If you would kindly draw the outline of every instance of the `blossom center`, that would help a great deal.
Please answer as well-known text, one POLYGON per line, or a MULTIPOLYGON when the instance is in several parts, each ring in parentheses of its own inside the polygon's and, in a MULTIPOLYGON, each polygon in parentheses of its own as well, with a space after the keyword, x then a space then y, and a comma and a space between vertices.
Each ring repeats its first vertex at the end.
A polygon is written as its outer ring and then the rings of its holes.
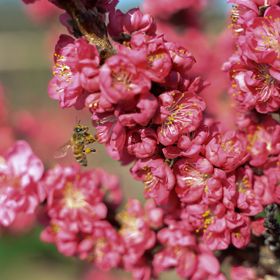
POLYGON ((236 184, 238 189, 238 192, 243 193, 245 193, 249 188, 250 190, 250 185, 249 181, 247 177, 243 177, 241 181, 240 179, 236 184))
POLYGON ((151 168, 147 166, 146 165, 143 169, 145 173, 144 182, 145 187, 145 191, 150 191, 153 186, 158 182, 158 179, 152 174, 151 169, 151 168))
POLYGON ((141 221, 135 217, 126 212, 125 210, 118 215, 118 220, 121 222, 122 226, 120 230, 120 234, 129 238, 135 240, 144 235, 139 231, 140 223, 141 221))
MULTIPOLYGON (((279 43, 280 34, 279 30, 280 26, 280 19, 278 18, 276 19, 275 19, 269 24, 264 24, 263 27, 263 33, 261 36, 261 43, 257 48, 257 50, 261 51, 265 50, 270 49, 276 52, 278 59, 280 56, 280 41, 279 43)), ((270 16, 269 19, 271 19, 270 16)))
POLYGON ((202 215, 203 219, 204 218, 203 228, 204 232, 208 227, 210 225, 213 223, 214 219, 210 210, 205 211, 202 215))
MULTIPOLYGON (((209 175, 207 174, 203 174, 189 165, 186 165, 184 169, 185 173, 184 179, 186 186, 188 186, 193 187, 191 186, 198 187, 204 185, 205 185, 206 181, 209 177, 209 175)), ((207 188, 204 190, 207 191, 207 188)))
POLYGON ((132 74, 131 74, 124 70, 121 70, 117 72, 113 72, 112 75, 113 80, 115 83, 122 84, 126 89, 130 89, 131 85, 132 78, 132 74))
POLYGON ((71 81, 72 77, 72 73, 71 68, 67 65, 65 63, 65 59, 64 57, 59 55, 60 54, 55 54, 55 55, 57 58, 57 60, 53 70, 53 75, 55 76, 62 81, 64 81, 68 83, 71 81))
POLYGON ((74 188, 74 186, 70 183, 68 183, 65 189, 64 194, 64 202, 66 207, 72 209, 76 209, 85 207, 87 204, 86 199, 83 193, 80 191, 74 188))

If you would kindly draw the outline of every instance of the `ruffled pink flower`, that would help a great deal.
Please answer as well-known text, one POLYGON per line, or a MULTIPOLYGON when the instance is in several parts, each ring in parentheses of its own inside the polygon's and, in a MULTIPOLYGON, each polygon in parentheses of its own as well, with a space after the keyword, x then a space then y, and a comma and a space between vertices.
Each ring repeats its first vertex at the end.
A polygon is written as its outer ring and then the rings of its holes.
POLYGON ((155 254, 153 262, 153 266, 156 274, 168 269, 172 268, 176 268, 177 272, 180 276, 185 278, 191 276, 195 271, 197 264, 197 257, 195 253, 192 249, 192 247, 196 246, 196 241, 193 235, 186 229, 182 225, 178 224, 179 225, 170 226, 159 231, 158 236, 158 241, 166 247, 163 250, 155 254))
POLYGON ((153 129, 149 128, 144 128, 138 129, 139 128, 129 131, 129 132, 127 136, 127 147, 128 153, 136 157, 137 158, 144 158, 153 157, 156 151, 157 145, 157 136, 153 129))
POLYGON ((66 256, 76 256, 83 260, 92 261, 98 269, 109 270, 118 267, 120 264, 123 247, 122 240, 114 228, 106 221, 96 221, 92 223, 92 228, 89 230, 80 227, 76 224, 66 219, 60 220, 53 219, 50 224, 41 234, 41 240, 48 243, 54 243, 60 253, 66 256))
POLYGON ((121 160, 128 161, 129 159, 126 154, 125 148, 126 138, 126 132, 125 127, 123 127, 114 115, 109 113, 107 114, 94 114, 92 117, 94 121, 97 132, 97 139, 99 143, 106 145, 106 149, 109 154, 113 159, 117 160, 121 160))
POLYGON ((144 182, 145 186, 145 198, 153 198, 158 204, 162 204, 167 201, 170 192, 175 184, 175 178, 173 173, 171 169, 167 163, 161 158, 156 159, 148 159, 138 160, 132 168, 131 172, 133 176, 136 180, 140 180, 144 182))
POLYGON ((242 215, 241 214, 229 211, 226 216, 226 221, 227 227, 230 231, 231 239, 232 244, 236 247, 239 248, 244 248, 250 241, 251 236, 250 221, 249 217, 242 215))
POLYGON ((122 52, 130 53, 131 59, 135 61, 139 68, 142 69, 145 75, 154 82, 163 83, 165 79, 170 72, 172 67, 172 61, 168 50, 165 45, 165 41, 163 35, 159 35, 151 37, 139 32, 139 33, 133 35, 129 43, 129 48, 121 48, 122 52))
POLYGON ((280 150, 280 125, 274 120, 270 118, 265 118, 261 124, 251 124, 247 129, 247 134, 248 146, 247 148, 249 152, 251 157, 250 164, 254 166, 260 166, 264 164, 270 156, 274 155, 279 154, 280 150))
POLYGON ((190 224, 195 231, 202 234, 202 239, 209 249, 214 250, 222 250, 228 248, 231 240, 230 235, 230 231, 227 226, 226 213, 226 208, 222 203, 218 203, 212 206, 208 206, 207 204, 200 203, 202 204, 195 204, 186 206, 182 213, 182 219, 190 224))
POLYGON ((92 234, 89 238, 89 240, 85 239, 81 242, 79 246, 80 256, 81 259, 86 259, 93 262, 96 267, 102 270, 108 271, 113 268, 120 266, 122 256, 124 252, 124 247, 121 236, 118 233, 108 222, 104 221, 100 221, 95 223, 92 234))
POLYGON ((109 21, 108 30, 111 36, 115 38, 119 38, 123 34, 132 34, 138 31, 144 32, 149 35, 155 35, 156 27, 154 20, 149 14, 144 14, 137 8, 129 10, 127 13, 123 13, 119 10, 114 11, 114 12, 109 14, 109 21))
POLYGON ((246 60, 246 62, 239 57, 235 55, 231 58, 232 62, 230 73, 231 71, 232 85, 231 94, 236 102, 237 100, 239 106, 248 110, 255 108, 258 112, 262 113, 266 113, 276 111, 280 106, 280 75, 279 71, 272 69, 269 65, 265 64, 258 64, 250 60, 246 60))
POLYGON ((174 159, 178 157, 181 157, 196 158, 199 154, 200 153, 204 151, 204 147, 205 143, 209 141, 209 137, 211 134, 210 128, 203 124, 195 131, 188 134, 183 135, 179 136, 178 142, 176 144, 168 146, 162 149, 162 151, 167 159, 174 159))
MULTIPOLYGON (((194 236, 184 227, 184 223, 175 223, 166 228, 162 229, 158 234, 158 238, 160 242, 164 247, 161 251, 155 254, 153 262, 153 266, 156 274, 171 268, 175 268, 177 272, 182 278, 195 279, 213 279, 210 277, 220 277, 220 267, 219 263, 211 251, 204 246, 197 246, 194 236)), ((226 278, 217 278, 221 280, 226 278)))
POLYGON ((62 167, 58 166, 48 172, 42 183, 47 192, 47 209, 49 217, 53 219, 68 220, 82 227, 90 228, 93 222, 105 218, 107 214, 107 208, 103 201, 104 193, 101 191, 102 183, 106 183, 100 177, 100 172, 91 171, 81 172, 78 166, 68 167, 62 167))
POLYGON ((279 31, 280 29, 280 23, 279 19, 280 15, 280 9, 276 4, 266 9, 263 17, 256 17, 253 21, 251 25, 246 28, 245 35, 240 37, 238 42, 242 50, 243 55, 253 60, 258 63, 263 63, 272 65, 275 69, 279 69, 280 65, 280 49, 279 51, 280 37, 279 31))
POLYGON ((130 58, 122 54, 118 54, 113 56, 106 60, 104 64, 100 69, 100 88, 103 95, 109 102, 113 103, 124 102, 132 99, 141 93, 145 93, 149 91, 151 85, 150 81, 138 67, 131 62, 130 58))
POLYGON ((166 42, 165 45, 166 47, 169 51, 173 64, 173 66, 174 70, 178 71, 183 77, 185 77, 187 72, 188 72, 196 61, 191 52, 186 49, 183 47, 179 47, 175 44, 171 42, 166 42))
POLYGON ((222 198, 223 192, 222 185, 223 187, 223 181, 225 178, 225 173, 221 170, 214 168, 212 164, 205 158, 201 157, 197 157, 199 158, 191 160, 185 159, 181 159, 177 161, 174 167, 174 174, 176 174, 177 183, 176 188, 176 192, 181 201, 187 203, 194 203, 199 202, 202 200, 210 204, 218 202, 222 198))
POLYGON ((126 248, 126 252, 123 258, 126 267, 130 267, 137 263, 147 250, 151 249, 155 245, 156 239, 156 233, 152 230, 160 227, 162 223, 163 212, 161 208, 156 208, 155 204, 151 202, 146 205, 145 209, 143 209, 139 201, 130 199, 128 202, 124 211, 120 212, 117 217, 121 225, 121 228, 119 232, 123 239, 124 244, 126 248))
POLYGON ((99 66, 100 58, 96 47, 88 43, 85 39, 81 38, 76 40, 67 35, 61 35, 56 47, 56 51, 54 55, 55 63, 53 71, 54 76, 49 85, 49 93, 50 97, 59 101, 62 108, 74 106, 77 108, 82 108, 88 91, 93 92, 99 90, 99 66))
POLYGON ((226 278, 220 271, 220 265, 218 260, 208 248, 205 248, 204 244, 200 244, 199 247, 201 252, 198 256, 198 266, 196 270, 191 279, 194 280, 206 279, 211 280, 226 280, 226 278))
POLYGON ((87 96, 85 102, 85 106, 93 113, 102 113, 109 112, 113 111, 113 104, 112 104, 103 96, 101 92, 94 92, 96 93, 92 93, 87 96))
POLYGON ((271 158, 270 162, 267 163, 267 166, 264 166, 263 172, 263 176, 255 176, 254 190, 255 192, 261 200, 263 205, 267 205, 273 203, 279 203, 280 201, 280 192, 279 188, 280 174, 279 155, 278 157, 271 158))
POLYGON ((163 152, 166 158, 173 159, 174 159, 180 156, 193 158, 191 157, 197 157, 201 150, 201 145, 195 143, 195 141, 192 141, 188 135, 181 135, 178 140, 178 141, 177 145, 170 145, 162 149, 163 152))
POLYGON ((45 193, 43 188, 38 183, 42 176, 44 171, 43 165, 40 159, 33 154, 33 152, 27 143, 23 141, 18 141, 12 148, 11 147, 1 160, 0 169, 0 223, 4 226, 9 226, 16 218, 17 214, 23 213, 28 214, 34 214, 35 211, 39 203, 43 201, 45 197, 45 193))
MULTIPOLYGON (((260 198, 255 192, 253 188, 254 181, 253 170, 247 166, 243 168, 236 169, 235 176, 231 176, 228 180, 235 185, 236 191, 237 192, 236 199, 236 206, 243 215, 254 216, 262 211, 263 209, 262 203, 260 198)), ((233 203, 235 199, 231 198, 233 203)))
POLYGON ((243 33, 247 26, 252 24, 252 22, 259 14, 258 5, 257 7, 256 1, 248 0, 249 1, 237 0, 230 0, 227 2, 234 4, 234 5, 231 11, 231 25, 230 25, 235 32, 238 35, 243 33))
POLYGON ((128 126, 129 127, 137 125, 146 126, 148 125, 151 120, 154 116, 158 108, 158 102, 156 97, 152 94, 148 92, 147 92, 140 95, 139 96, 138 100, 135 100, 137 104, 132 104, 134 105, 130 111, 129 104, 124 104, 124 106, 120 107, 121 115, 120 113, 119 119, 120 123, 124 126, 128 126), (124 110, 122 113, 122 109, 124 110))
POLYGON ((206 158, 214 165, 228 172, 233 170, 242 164, 248 159, 247 146, 247 142, 245 137, 242 133, 234 131, 227 131, 224 133, 219 133, 215 136, 212 139, 206 146, 206 158))
POLYGON ((202 118, 202 113, 205 108, 205 103, 200 97, 188 92, 171 91, 164 93, 159 96, 160 104, 160 109, 155 121, 156 123, 161 124, 157 131, 158 135, 158 141, 164 145, 170 145, 176 142, 181 134, 191 132, 198 128, 201 122, 202 118))

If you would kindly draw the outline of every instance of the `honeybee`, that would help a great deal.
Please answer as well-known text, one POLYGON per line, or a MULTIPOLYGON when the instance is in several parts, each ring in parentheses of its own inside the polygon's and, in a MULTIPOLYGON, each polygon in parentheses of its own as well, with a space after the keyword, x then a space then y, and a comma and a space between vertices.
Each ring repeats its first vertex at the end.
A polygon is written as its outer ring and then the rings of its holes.
POLYGON ((55 158, 62 158, 66 156, 70 148, 72 149, 73 155, 76 161, 82 166, 87 166, 87 154, 89 154, 97 151, 94 149, 86 146, 93 143, 97 140, 96 139, 89 131, 89 127, 84 125, 81 125, 79 121, 78 124, 74 127, 73 132, 71 138, 66 144, 61 147, 55 155, 55 158))

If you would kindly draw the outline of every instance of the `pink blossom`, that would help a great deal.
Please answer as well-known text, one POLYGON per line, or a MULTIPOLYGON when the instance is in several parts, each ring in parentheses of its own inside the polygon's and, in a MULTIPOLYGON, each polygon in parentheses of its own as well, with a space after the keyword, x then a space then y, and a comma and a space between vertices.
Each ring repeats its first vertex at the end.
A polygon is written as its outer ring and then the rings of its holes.
POLYGON ((184 227, 184 223, 177 223, 173 224, 170 224, 168 228, 162 229, 158 234, 159 242, 164 245, 164 249, 154 255, 153 266, 156 274, 169 268, 176 268, 177 273, 183 278, 196 279, 211 279, 210 276, 217 277, 220 273, 220 267, 219 263, 210 250, 203 246, 197 246, 194 236, 184 227))
POLYGON ((107 271, 111 269, 119 266, 121 262, 121 258, 124 251, 122 240, 120 236, 112 226, 108 222, 104 221, 100 221, 95 223, 93 232, 91 238, 92 243, 92 247, 90 247, 87 240, 84 240, 86 244, 80 244, 80 249, 82 252, 84 248, 85 252, 82 253, 80 257, 83 259, 86 257, 89 261, 93 261, 96 267, 102 270, 107 271), (82 247, 85 245, 85 248, 82 247))
POLYGON ((126 107, 127 112, 123 112, 123 114, 120 114, 119 118, 120 122, 123 126, 127 126, 129 127, 134 126, 138 124, 142 126, 147 126, 148 124, 154 116, 158 108, 158 102, 156 97, 152 94, 148 92, 140 95, 138 100, 136 100, 135 99, 136 103, 133 107, 132 112, 130 112, 129 108, 129 104, 125 103, 123 107, 124 108, 120 107, 120 111, 125 110, 126 107))
POLYGON ((240 211, 243 215, 253 216, 259 213, 263 210, 262 204, 260 199, 253 189, 254 179, 253 173, 252 169, 247 166, 243 169, 243 168, 236 169, 235 176, 231 176, 229 179, 235 185, 237 193, 236 206, 240 211))
POLYGON ((153 198, 159 204, 163 204, 168 198, 170 192, 175 184, 175 178, 173 173, 171 169, 167 163, 163 159, 159 158, 154 158, 148 159, 138 160, 132 168, 131 172, 133 176, 136 180, 140 180, 144 182, 145 186, 145 190, 144 190, 146 198, 153 198))
POLYGON ((60 220, 53 219, 50 224, 41 234, 41 238, 44 242, 53 243, 56 245, 59 252, 66 256, 77 256, 83 260, 93 261, 97 268, 104 270, 108 270, 119 266, 121 259, 121 254, 123 251, 123 246, 120 237, 113 227, 106 221, 97 221, 92 224, 92 229, 88 230, 84 228, 80 228, 77 224, 66 219, 60 220))
POLYGON ((250 241, 251 236, 250 229, 250 218, 241 214, 229 211, 230 212, 227 212, 226 218, 227 226, 230 231, 231 237, 231 241, 234 246, 238 248, 244 248, 250 241))
POLYGON ((151 16, 147 14, 143 14, 140 10, 135 8, 130 10, 126 13, 122 13, 119 9, 110 14, 110 19, 108 27, 109 32, 112 37, 117 38, 121 36, 121 34, 132 34, 138 31, 144 32, 149 35, 155 35, 156 26, 154 20, 151 16))
POLYGON ((228 172, 233 170, 245 162, 248 158, 248 154, 246 149, 247 147, 247 142, 245 137, 242 133, 234 131, 227 131, 224 133, 219 133, 215 136, 210 141, 206 146, 206 158, 214 165, 228 172))
POLYGON ((185 159, 181 159, 177 161, 174 167, 174 172, 176 175, 177 183, 176 188, 176 192, 181 201, 187 203, 192 203, 199 202, 203 200, 208 203, 216 203, 222 198, 223 192, 222 188, 223 184, 223 180, 225 179, 225 174, 222 170, 216 169, 213 166, 207 159, 202 157, 197 158, 192 160, 185 159))
POLYGON ((261 124, 251 124, 247 129, 247 134, 248 146, 247 148, 249 152, 251 157, 250 164, 254 166, 260 166, 264 164, 267 160, 269 156, 274 155, 279 153, 280 149, 280 125, 274 120, 270 118, 265 118, 261 124))
POLYGON ((127 136, 127 147, 128 153, 136 157, 137 158, 146 158, 151 157, 155 154, 157 146, 157 136, 153 129, 147 128, 143 128, 141 129, 134 129, 130 131, 129 132, 127 136))
POLYGON ((1 224, 4 226, 9 226, 16 218, 17 214, 24 213, 30 215, 34 213, 39 203, 43 201, 45 197, 45 193, 43 188, 38 183, 42 176, 44 169, 42 162, 36 155, 35 156, 27 143, 23 141, 18 141, 12 148, 11 147, 1 160, 0 171, 0 210, 1 224))
POLYGON ((100 85, 101 91, 103 95, 109 102, 113 103, 124 102, 132 99, 136 96, 142 93, 149 91, 150 87, 150 80, 145 76, 143 72, 134 65, 129 58, 122 54, 118 54, 113 56, 106 60, 105 64, 100 68, 100 85))
POLYGON ((128 202, 124 211, 120 212, 117 217, 121 225, 120 234, 122 236, 123 240, 126 250, 125 256, 123 258, 126 267, 130 267, 137 263, 144 254, 144 253, 150 249, 154 246, 156 241, 156 236, 153 227, 157 228, 161 226, 163 214, 161 208, 156 208, 155 204, 150 204, 143 209, 139 201, 130 199, 128 202))
POLYGON ((275 70, 266 64, 258 64, 253 61, 247 59, 246 62, 239 57, 235 55, 231 58, 233 64, 231 66, 231 70, 232 86, 231 93, 233 97, 238 103, 238 105, 246 109, 251 109, 256 108, 257 111, 261 113, 266 113, 275 111, 279 108, 280 104, 280 99, 279 94, 280 90, 279 77, 279 71, 275 70))
POLYGON ((103 96, 101 92, 94 92, 96 93, 92 93, 87 96, 85 102, 85 106, 93 113, 101 113, 113 111, 113 104, 112 104, 103 96))
POLYGON ((155 122, 161 125, 157 130, 158 136, 158 140, 164 145, 170 145, 176 142, 181 134, 191 132, 197 129, 202 119, 202 113, 205 108, 205 104, 203 100, 199 97, 191 93, 174 91, 164 93, 159 96, 160 103, 160 107, 159 112, 156 118, 155 122))
POLYGON ((130 160, 126 153, 125 149, 126 137, 126 132, 125 127, 123 127, 114 115, 109 114, 94 114, 92 117, 96 126, 97 134, 97 138, 98 142, 106 145, 106 149, 109 154, 113 159, 118 160, 128 161, 130 160))
POLYGON ((257 4, 255 2, 257 1, 247 0, 249 1, 237 0, 230 0, 227 2, 234 4, 234 5, 231 12, 231 26, 237 35, 242 34, 246 28, 247 26, 251 25, 253 20, 257 17, 259 13, 257 4))
POLYGON ((132 60, 134 60, 137 64, 139 68, 143 70, 146 76, 154 82, 163 83, 165 78, 170 73, 172 65, 172 61, 168 50, 165 45, 165 41, 162 35, 159 35, 151 37, 139 32, 139 33, 133 35, 129 44, 129 48, 123 49, 122 48, 122 52, 131 53, 132 60))
POLYGON ((76 224, 81 227, 90 228, 93 222, 105 218, 107 214, 107 208, 103 202, 103 198, 104 194, 101 190, 101 184, 102 182, 99 177, 101 173, 92 171, 81 172, 78 166, 68 167, 63 167, 57 166, 57 167, 49 171, 48 172, 42 183, 45 189, 47 190, 48 214, 52 219, 66 220, 70 220, 72 224, 76 224))
POLYGON ((99 71, 98 69, 100 60, 98 52, 96 47, 89 44, 86 40, 82 38, 74 40, 73 38, 67 35, 61 35, 56 47, 56 51, 54 55, 55 65, 53 71, 54 76, 49 85, 49 93, 50 97, 59 101, 62 108, 74 106, 81 109, 84 105, 84 101, 88 91, 93 92, 99 90, 99 71))
POLYGON ((162 149, 163 152, 166 158, 173 159, 182 156, 180 157, 196 158, 199 154, 200 153, 204 151, 204 144, 209 141, 209 136, 211 135, 210 128, 203 124, 195 131, 184 135, 179 136, 178 142, 174 145, 170 145, 162 149))
POLYGON ((164 43, 169 51, 173 64, 173 68, 180 73, 183 77, 187 75, 186 74, 191 68, 196 61, 195 60, 193 56, 188 50, 183 47, 180 47, 176 46, 176 44, 169 42, 164 43))
POLYGON ((253 60, 258 63, 263 63, 272 65, 275 69, 279 69, 280 63, 279 57, 280 53, 279 48, 279 35, 280 23, 279 19, 280 15, 280 8, 275 5, 267 8, 264 14, 264 17, 256 17, 253 21, 251 25, 247 27, 244 36, 239 37, 239 44, 241 47, 243 55, 253 60))
POLYGON ((279 203, 280 199, 279 183, 280 177, 280 173, 279 156, 277 157, 272 157, 263 170, 263 175, 261 176, 255 176, 254 190, 255 192, 261 200, 263 205, 267 205, 273 203, 279 203))

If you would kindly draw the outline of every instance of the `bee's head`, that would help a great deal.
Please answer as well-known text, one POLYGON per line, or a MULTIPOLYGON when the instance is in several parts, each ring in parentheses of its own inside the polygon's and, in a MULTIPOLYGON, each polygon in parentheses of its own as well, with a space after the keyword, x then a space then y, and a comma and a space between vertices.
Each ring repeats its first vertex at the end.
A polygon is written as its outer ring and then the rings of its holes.
POLYGON ((88 127, 80 124, 76 125, 74 128, 74 132, 77 133, 83 133, 88 131, 88 127))

